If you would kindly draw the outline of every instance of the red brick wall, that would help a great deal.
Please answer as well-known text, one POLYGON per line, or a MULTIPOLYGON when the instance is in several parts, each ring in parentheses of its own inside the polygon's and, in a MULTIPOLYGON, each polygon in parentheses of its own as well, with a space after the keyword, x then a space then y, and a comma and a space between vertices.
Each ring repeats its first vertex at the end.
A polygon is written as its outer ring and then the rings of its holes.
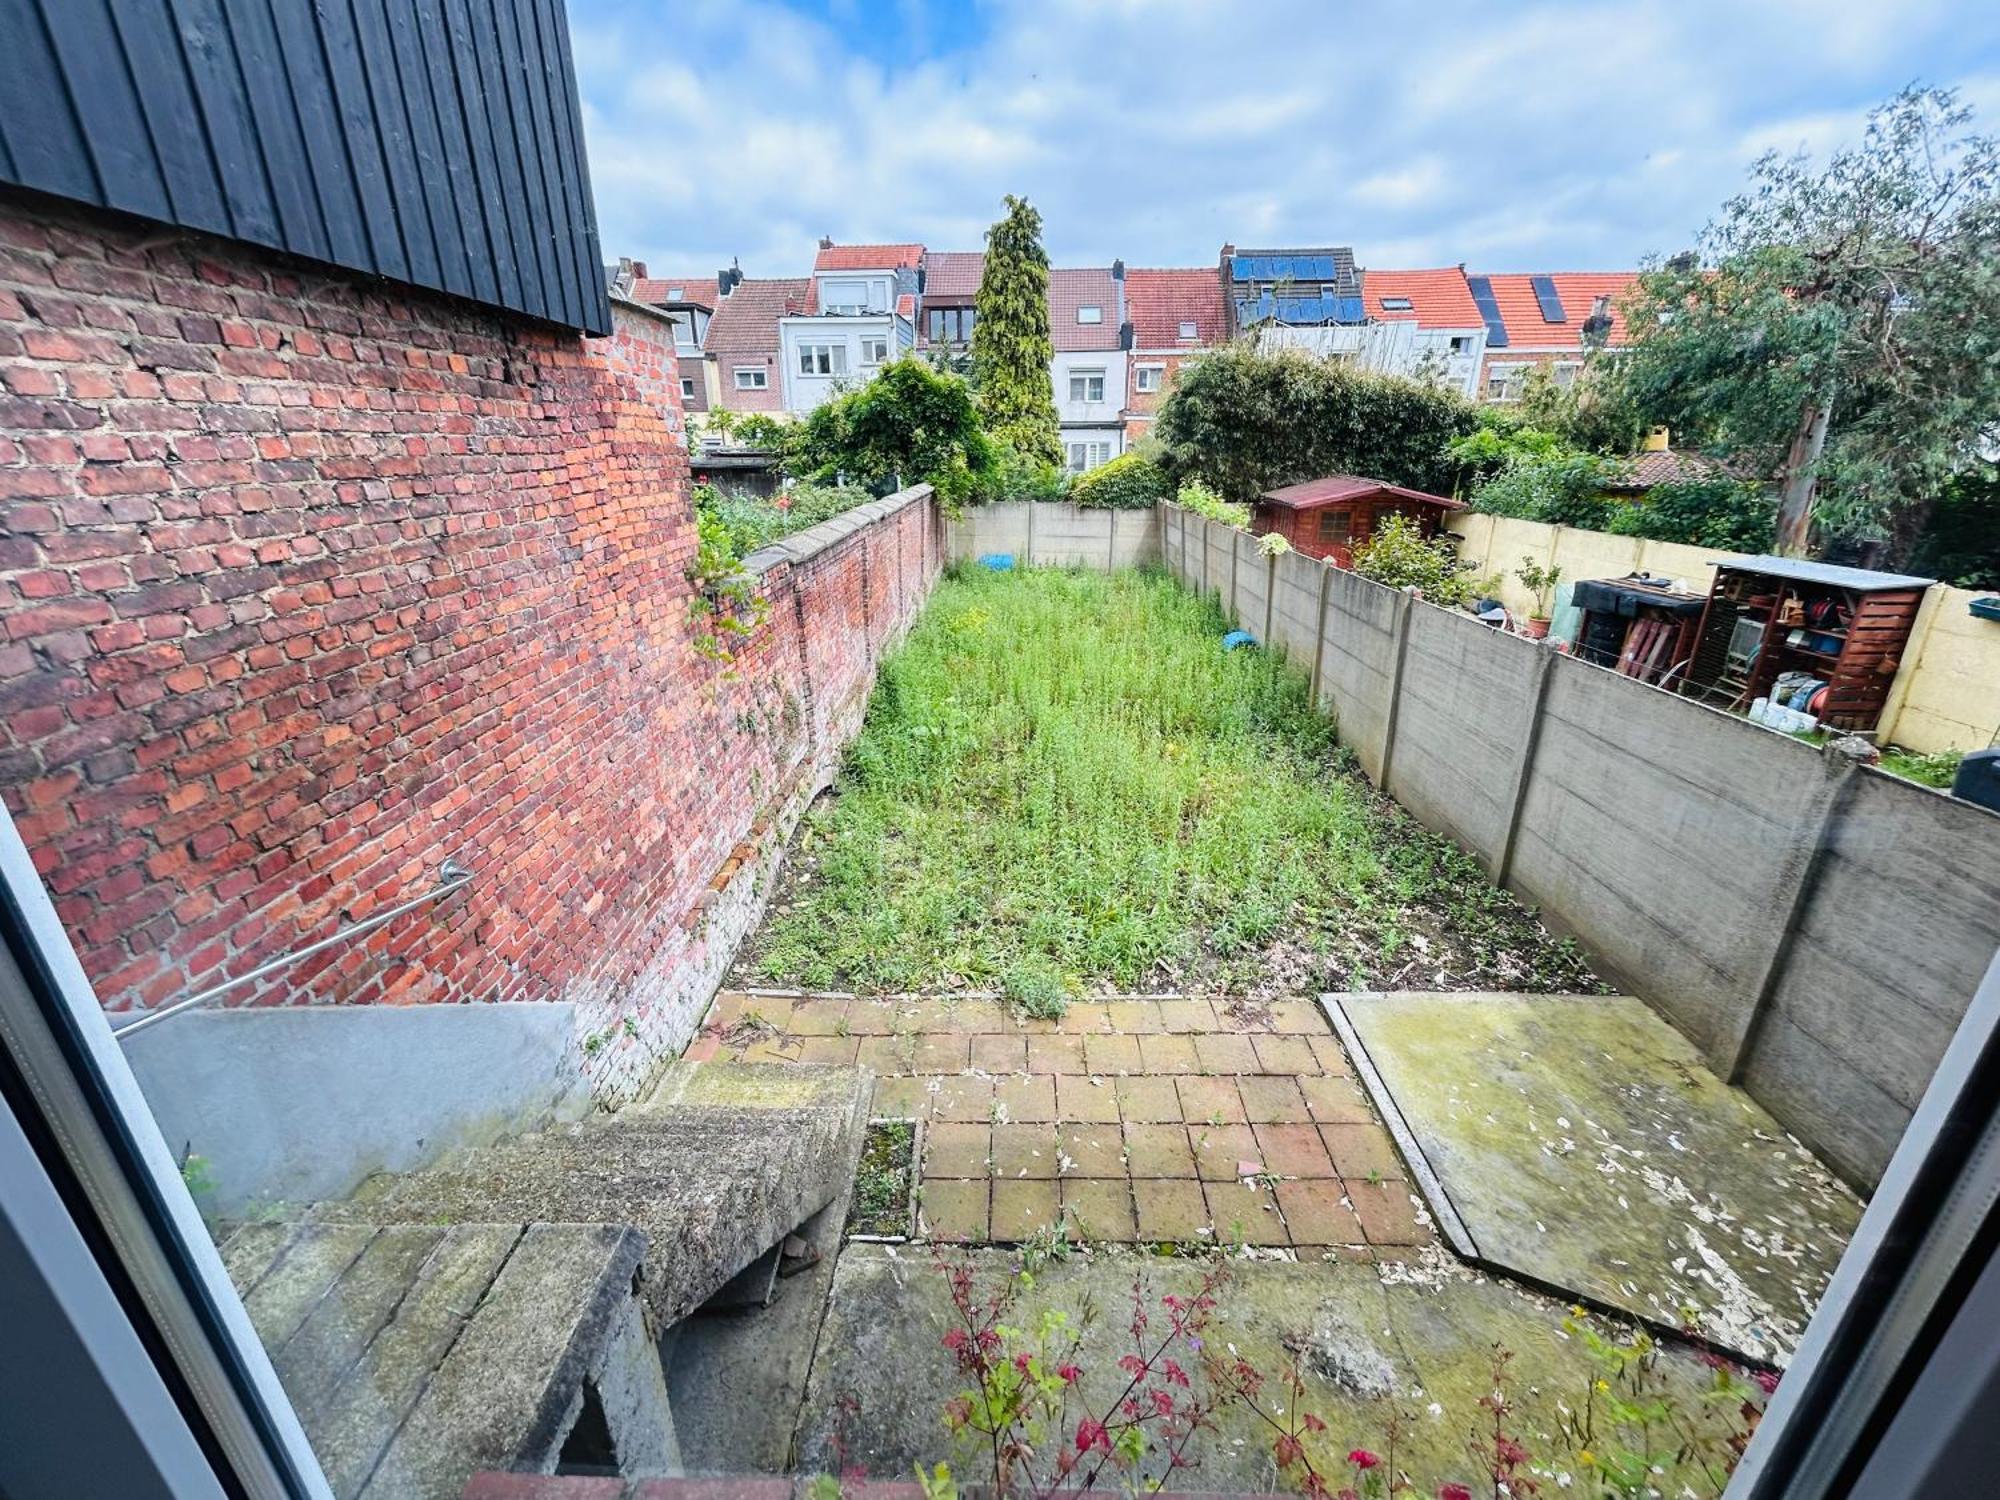
POLYGON ((918 503, 765 580, 772 614, 729 665, 691 649, 685 569, 693 553, 675 359, 666 324, 621 308, 613 337, 588 341, 448 298, 361 283, 239 245, 5 199, 0 218, 0 787, 105 1004, 116 1009, 167 1002, 427 888, 451 854, 478 872, 471 887, 238 997, 263 1003, 574 1000, 599 1086, 614 1092, 685 1038, 752 900, 718 930, 724 868, 772 845, 857 718, 878 651, 918 607, 939 562, 932 506, 918 503))

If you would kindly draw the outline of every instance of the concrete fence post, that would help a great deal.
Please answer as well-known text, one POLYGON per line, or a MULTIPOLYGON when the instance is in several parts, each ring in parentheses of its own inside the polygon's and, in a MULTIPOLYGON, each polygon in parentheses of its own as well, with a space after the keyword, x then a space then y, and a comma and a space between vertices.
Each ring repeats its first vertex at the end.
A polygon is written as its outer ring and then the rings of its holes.
POLYGON ((1230 562, 1229 585, 1224 612, 1240 626, 1243 622, 1237 617, 1238 575, 1240 552, 1240 534, 1233 528, 1226 528, 1230 541, 1230 562))
POLYGON ((1325 636, 1331 588, 1332 567, 1322 560, 1317 603, 1313 658, 1310 677, 1311 701, 1316 708, 1320 705, 1322 696, 1322 675, 1325 653, 1325 636))
POLYGON ((1200 544, 1202 548, 1201 589, 1204 598, 1209 593, 1211 585, 1210 572, 1210 556, 1211 552, 1209 530, 1215 523, 1204 517, 1200 537, 1200 544))
POLYGON ((1408 642, 1410 616, 1416 600, 1408 592, 1399 592, 1400 604, 1395 627, 1396 643, 1394 662, 1389 684, 1377 787, 1387 795, 1391 791, 1391 770, 1408 642))
POLYGON ((1532 776, 1538 750, 1548 693, 1555 666, 1555 652, 1543 648, 1539 653, 1530 695, 1530 705, 1520 757, 1512 779, 1507 818, 1500 846, 1491 857, 1490 876, 1496 885, 1504 887, 1510 871, 1526 795, 1532 776))
POLYGON ((1771 1005, 1795 950, 1800 922, 1823 875, 1827 855, 1863 773, 1858 765, 1842 758, 1822 796, 1809 836, 1796 847, 1787 868, 1794 872, 1789 897, 1782 899, 1781 909, 1774 912, 1775 941, 1760 974, 1730 1055, 1714 1060, 1716 1070, 1730 1084, 1741 1083, 1771 1005))
POLYGON ((1266 594, 1263 630, 1259 641, 1268 649, 1273 641, 1275 606, 1276 577, 1278 557, 1274 554, 1267 557, 1266 580, 1266 594))
POLYGON ((1027 520, 1024 565, 1031 568, 1035 563, 1035 523, 1037 503, 1031 500, 1027 503, 1027 520))

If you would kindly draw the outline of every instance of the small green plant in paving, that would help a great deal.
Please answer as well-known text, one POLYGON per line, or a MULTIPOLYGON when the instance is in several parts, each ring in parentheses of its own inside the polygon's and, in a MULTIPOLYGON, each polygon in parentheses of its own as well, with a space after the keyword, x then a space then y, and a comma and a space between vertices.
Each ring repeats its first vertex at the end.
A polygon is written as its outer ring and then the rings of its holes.
POLYGON ((847 1225, 849 1232, 874 1235, 898 1235, 908 1230, 915 1134, 914 1122, 906 1120, 881 1120, 869 1124, 854 1184, 847 1225))
POLYGON ((897 991, 1001 990, 1034 1014, 1052 1014, 1077 990, 1176 990, 1262 995, 1329 989, 1592 989, 1588 970, 1452 843, 1421 828, 1358 775, 1298 672, 1263 650, 1222 651, 1225 617, 1162 574, 968 570, 945 579, 907 643, 888 659, 834 798, 812 811, 752 961, 768 977, 810 988, 897 991))

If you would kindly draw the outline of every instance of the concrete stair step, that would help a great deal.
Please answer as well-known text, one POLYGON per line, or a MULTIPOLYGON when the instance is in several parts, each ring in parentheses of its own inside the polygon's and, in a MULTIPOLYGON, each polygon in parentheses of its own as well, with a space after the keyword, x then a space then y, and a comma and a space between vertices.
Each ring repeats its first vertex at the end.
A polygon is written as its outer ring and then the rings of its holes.
POLYGON ((869 1070, 848 1067, 707 1062, 670 1064, 648 1096, 622 1110, 476 1148, 423 1172, 377 1176, 348 1200, 317 1206, 314 1218, 333 1223, 609 1222, 636 1227, 649 1242, 642 1287, 657 1330, 689 1314, 846 1187, 858 1163, 874 1080, 869 1070))

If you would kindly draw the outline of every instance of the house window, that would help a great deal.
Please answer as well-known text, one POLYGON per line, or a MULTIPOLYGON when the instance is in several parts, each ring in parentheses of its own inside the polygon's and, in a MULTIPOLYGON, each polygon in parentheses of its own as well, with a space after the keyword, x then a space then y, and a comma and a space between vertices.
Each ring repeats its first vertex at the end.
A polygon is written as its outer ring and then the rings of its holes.
POLYGON ((1069 379, 1069 401, 1073 403, 1101 403, 1105 398, 1105 372, 1101 370, 1077 370, 1071 372, 1069 379))
POLYGON ((1081 325, 1090 325, 1101 324, 1103 320, 1103 311, 1101 305, 1079 305, 1076 311, 1076 322, 1081 325))
POLYGON ((1107 440, 1086 440, 1067 443, 1068 471, 1074 474, 1079 474, 1107 462, 1111 456, 1111 443, 1107 440))
POLYGON ((765 390, 768 384, 768 375, 766 369, 747 367, 736 367, 733 372, 735 388, 742 391, 765 390))
POLYGON ((974 322, 974 309, 969 307, 941 307, 928 310, 928 337, 932 343, 961 343, 970 341, 974 322))
POLYGON ((1453 355, 1462 355, 1470 352, 1473 346, 1473 337, 1465 335, 1451 336, 1449 343, 1450 351, 1453 355))
POLYGON ((1157 393, 1161 388, 1164 371, 1164 367, 1156 365, 1139 365, 1135 371, 1135 390, 1140 393, 1157 393))
POLYGON ((1488 370, 1486 396, 1489 401, 1508 402, 1519 400, 1527 369, 1526 365, 1515 364, 1492 367, 1488 370))
POLYGON ((803 343, 798 346, 799 356, 799 372, 804 375, 842 375, 846 373, 846 345, 842 343, 803 343))
POLYGON ((889 341, 887 337, 879 336, 864 336, 861 340, 861 362, 864 367, 875 367, 887 362, 889 355, 889 341))
POLYGON ((1552 376, 1555 386, 1560 389, 1567 389, 1575 383, 1581 368, 1580 362, 1560 362, 1552 365, 1552 376))
POLYGON ((1381 305, 1384 311, 1409 311, 1413 309, 1413 304, 1410 298, 1398 296, 1386 296, 1381 299, 1381 305))
POLYGON ((835 315, 856 315, 885 310, 880 285, 865 279, 829 279, 821 283, 822 312, 835 315))
POLYGON ((1181 321, 1179 325, 1178 334, 1179 339, 1183 341, 1194 341, 1198 336, 1198 327, 1196 321, 1181 321))
POLYGON ((685 299, 685 288, 682 286, 669 287, 668 294, 668 301, 680 301, 685 299))
POLYGON ((681 394, 684 400, 692 400, 695 396, 695 382, 692 378, 684 377, 680 381, 681 394))

